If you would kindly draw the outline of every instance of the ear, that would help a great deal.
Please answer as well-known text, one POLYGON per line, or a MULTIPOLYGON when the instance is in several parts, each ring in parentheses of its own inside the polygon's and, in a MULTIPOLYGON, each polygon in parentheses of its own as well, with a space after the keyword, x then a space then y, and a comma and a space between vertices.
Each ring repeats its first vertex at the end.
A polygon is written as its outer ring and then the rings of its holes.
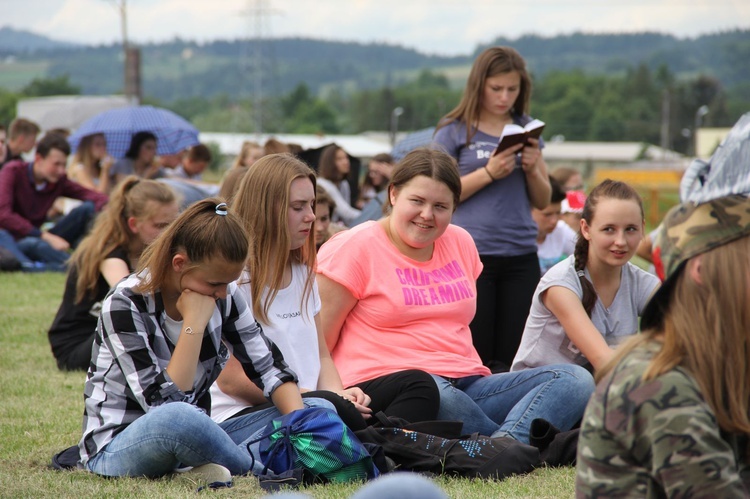
POLYGON ((138 234, 138 230, 136 222, 137 222, 136 218, 131 216, 132 217, 128 217, 127 221, 127 225, 132 234, 138 234))
POLYGON ((687 263, 687 268, 685 269, 691 279, 695 281, 698 285, 703 285, 701 270, 702 272, 702 254, 691 258, 687 263))
POLYGON ((393 206, 394 205, 398 194, 397 190, 395 186, 389 186, 389 198, 391 206, 393 206))
POLYGON ((580 230, 583 237, 589 242, 591 238, 590 233, 590 227, 586 221, 583 217, 580 221, 580 230))
POLYGON ((172 261, 172 269, 176 272, 181 273, 188 266, 189 260, 185 254, 180 251, 173 256, 172 261))

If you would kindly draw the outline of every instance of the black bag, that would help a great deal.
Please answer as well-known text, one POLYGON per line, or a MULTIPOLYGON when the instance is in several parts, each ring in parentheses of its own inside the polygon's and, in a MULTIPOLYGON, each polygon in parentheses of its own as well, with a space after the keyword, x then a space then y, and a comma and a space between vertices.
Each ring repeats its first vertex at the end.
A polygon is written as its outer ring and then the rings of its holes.
POLYGON ((508 437, 492 438, 475 434, 458 438, 454 436, 449 438, 406 428, 416 426, 423 429, 434 428, 448 435, 455 435, 455 428, 462 423, 440 421, 409 424, 397 418, 384 418, 378 414, 379 422, 365 429, 355 432, 360 441, 379 445, 383 448, 385 455, 393 460, 402 470, 440 474, 453 474, 465 477, 476 478, 502 479, 510 475, 528 473, 540 464, 539 450, 508 437))
POLYGON ((540 418, 532 420, 529 437, 531 445, 539 449, 542 462, 550 466, 575 466, 576 462, 577 446, 580 428, 577 428, 563 432, 546 420, 540 418))

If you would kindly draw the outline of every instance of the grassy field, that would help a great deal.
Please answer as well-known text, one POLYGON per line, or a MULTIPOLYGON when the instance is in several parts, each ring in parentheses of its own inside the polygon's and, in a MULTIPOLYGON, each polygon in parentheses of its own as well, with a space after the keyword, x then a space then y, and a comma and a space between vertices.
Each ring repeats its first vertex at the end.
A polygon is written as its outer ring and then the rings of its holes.
MULTIPOLYGON (((84 373, 64 373, 57 370, 45 335, 61 299, 65 276, 58 274, 36 274, 0 273, 0 497, 127 497, 134 496, 157 497, 182 497, 194 493, 195 485, 175 480, 124 479, 106 480, 84 471, 64 472, 50 471, 47 467, 53 453, 77 442, 81 432, 82 392, 85 377, 84 373)), ((540 469, 529 475, 509 479, 501 482, 448 478, 440 478, 436 481, 450 497, 464 498, 512 497, 547 498, 572 497, 574 490, 574 470, 570 468, 557 469, 540 469)), ((234 488, 215 491, 220 496, 260 497, 264 495, 254 478, 236 478, 234 488)), ((360 484, 345 485, 320 485, 304 489, 305 493, 318 498, 347 498, 360 484)))

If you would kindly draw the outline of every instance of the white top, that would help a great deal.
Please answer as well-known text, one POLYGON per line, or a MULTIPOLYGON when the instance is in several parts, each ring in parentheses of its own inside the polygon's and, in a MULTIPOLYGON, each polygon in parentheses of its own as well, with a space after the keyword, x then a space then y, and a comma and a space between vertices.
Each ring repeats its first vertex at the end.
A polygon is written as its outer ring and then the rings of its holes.
MULTIPOLYGON (((304 287, 308 272, 307 268, 301 264, 292 264, 292 281, 286 288, 279 290, 268 311, 269 323, 261 323, 264 334, 275 343, 282 353, 286 363, 298 376, 300 388, 311 390, 317 389, 320 367, 319 343, 314 318, 320 312, 321 304, 317 284, 313 281, 313 289, 306 303, 302 303, 304 287)), ((250 405, 245 401, 240 400, 223 393, 215 382, 210 389, 212 403, 211 416, 216 422, 221 422, 250 405)), ((246 294, 248 303, 252 303, 248 273, 244 272, 238 281, 240 290, 246 294)), ((264 298, 268 290, 264 290, 264 298)))
MULTIPOLYGON (((317 177, 317 184, 323 188, 336 205, 334 212, 334 221, 343 221, 344 224, 349 224, 360 215, 361 211, 351 206, 337 186, 331 181, 321 177, 317 177)), ((342 185, 347 183, 346 181, 342 181, 342 185)), ((348 183, 346 188, 348 190, 348 183)))
MULTIPOLYGON (((541 293, 553 286, 560 286, 572 290, 580 299, 583 293, 580 281, 576 274, 574 256, 570 256, 550 269, 541 279, 534 294, 530 311, 520 345, 510 370, 515 371, 552 364, 565 363, 586 364, 587 360, 570 340, 556 316, 546 307, 540 298, 541 293)), ((607 309, 598 298, 591 315, 591 319, 597 330, 601 333, 608 345, 615 346, 629 336, 638 332, 638 319, 647 302, 659 284, 659 279, 629 262, 621 268, 621 282, 612 304, 607 309)), ((588 268, 584 273, 590 281, 588 268)))
POLYGON ((547 235, 545 239, 541 244, 537 243, 537 253, 540 265, 541 275, 544 275, 552 267, 569 256, 574 254, 577 233, 567 225, 564 221, 560 220, 553 231, 547 235))

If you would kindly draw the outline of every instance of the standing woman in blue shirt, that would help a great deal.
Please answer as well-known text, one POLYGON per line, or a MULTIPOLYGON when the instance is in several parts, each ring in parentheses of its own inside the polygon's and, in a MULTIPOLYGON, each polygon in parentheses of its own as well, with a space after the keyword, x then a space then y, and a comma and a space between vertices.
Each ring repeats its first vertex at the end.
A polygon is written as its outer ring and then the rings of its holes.
POLYGON ((531 82, 523 59, 514 49, 507 47, 491 47, 482 52, 474 62, 460 103, 439 122, 434 140, 458 161, 462 187, 460 203, 453 217, 453 223, 466 229, 474 239, 484 268, 477 282, 477 313, 470 326, 475 347, 484 363, 495 372, 508 370, 518 347, 533 294, 540 277, 536 248, 537 227, 531 216, 531 208, 544 209, 550 202, 550 187, 546 164, 541 153, 541 140, 530 139, 530 145, 519 144, 495 155, 493 153, 505 126, 512 123, 523 126, 532 120, 527 114, 531 90, 531 82))
POLYGON ((264 429, 239 418, 218 425, 206 414, 210 401, 209 390, 229 357, 228 346, 240 363, 246 376, 259 386, 283 415, 303 407, 295 375, 287 366, 278 348, 265 337, 235 283, 244 267, 249 245, 247 234, 240 221, 217 199, 207 199, 194 204, 179 216, 142 254, 138 270, 115 286, 103 303, 84 392, 83 436, 79 445, 81 466, 97 474, 107 476, 162 476, 184 466, 203 467, 209 465, 222 467, 227 476, 247 473, 254 465, 244 443, 264 429))

